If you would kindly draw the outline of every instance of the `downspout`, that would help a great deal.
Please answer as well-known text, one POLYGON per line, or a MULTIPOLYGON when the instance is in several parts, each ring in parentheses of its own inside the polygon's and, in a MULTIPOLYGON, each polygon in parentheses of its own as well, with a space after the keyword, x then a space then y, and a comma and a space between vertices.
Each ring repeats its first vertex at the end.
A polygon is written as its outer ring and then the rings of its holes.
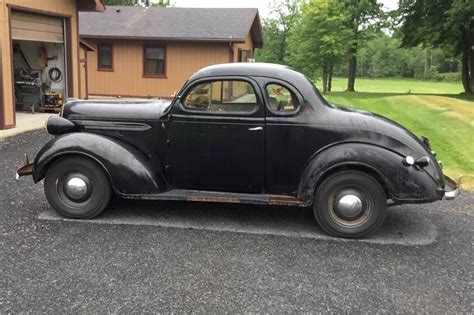
POLYGON ((234 61, 234 46, 232 42, 229 42, 229 63, 233 63, 234 61))

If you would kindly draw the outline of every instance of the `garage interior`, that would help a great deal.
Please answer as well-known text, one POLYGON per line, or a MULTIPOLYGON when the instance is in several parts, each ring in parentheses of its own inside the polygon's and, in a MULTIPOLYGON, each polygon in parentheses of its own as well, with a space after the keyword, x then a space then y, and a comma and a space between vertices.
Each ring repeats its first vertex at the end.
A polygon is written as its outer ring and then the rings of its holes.
POLYGON ((67 90, 65 30, 64 20, 60 18, 18 11, 12 11, 11 20, 11 28, 13 67, 15 106, 17 111, 59 111, 67 94, 67 90))

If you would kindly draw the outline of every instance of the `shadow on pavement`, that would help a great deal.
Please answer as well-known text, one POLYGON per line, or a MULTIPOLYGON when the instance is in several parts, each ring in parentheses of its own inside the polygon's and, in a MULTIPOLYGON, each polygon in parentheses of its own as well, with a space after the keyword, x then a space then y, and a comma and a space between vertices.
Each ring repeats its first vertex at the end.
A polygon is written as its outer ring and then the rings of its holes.
POLYGON ((312 210, 305 208, 246 205, 174 202, 156 201, 133 201, 116 199, 102 215, 92 220, 84 221, 61 218, 52 208, 39 215, 39 219, 46 220, 61 221, 67 223, 133 225, 150 226, 217 231, 305 238, 327 240, 406 245, 410 246, 431 244, 436 240, 437 230, 425 212, 418 210, 412 206, 408 206, 389 208, 385 222, 377 232, 366 239, 360 240, 349 240, 334 238, 326 235, 318 226, 312 214, 312 210))

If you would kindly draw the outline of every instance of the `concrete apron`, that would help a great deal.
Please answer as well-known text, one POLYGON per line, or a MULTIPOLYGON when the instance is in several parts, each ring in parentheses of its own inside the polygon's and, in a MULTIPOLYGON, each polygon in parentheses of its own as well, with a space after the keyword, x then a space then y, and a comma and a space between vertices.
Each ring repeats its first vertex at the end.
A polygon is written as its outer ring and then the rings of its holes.
POLYGON ((11 129, 4 130, 0 130, 0 141, 10 137, 15 136, 22 133, 39 129, 44 128, 46 122, 49 117, 53 115, 58 115, 51 113, 37 113, 33 114, 30 112, 16 112, 16 127, 11 129))

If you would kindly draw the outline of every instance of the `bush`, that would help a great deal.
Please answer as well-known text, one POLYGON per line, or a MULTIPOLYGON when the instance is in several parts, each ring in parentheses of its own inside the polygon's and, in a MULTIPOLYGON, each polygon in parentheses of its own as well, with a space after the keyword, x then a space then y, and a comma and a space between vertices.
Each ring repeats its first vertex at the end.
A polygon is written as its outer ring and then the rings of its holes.
POLYGON ((449 72, 445 73, 439 73, 434 75, 432 79, 436 81, 449 82, 460 82, 461 80, 461 73, 459 72, 449 72))

